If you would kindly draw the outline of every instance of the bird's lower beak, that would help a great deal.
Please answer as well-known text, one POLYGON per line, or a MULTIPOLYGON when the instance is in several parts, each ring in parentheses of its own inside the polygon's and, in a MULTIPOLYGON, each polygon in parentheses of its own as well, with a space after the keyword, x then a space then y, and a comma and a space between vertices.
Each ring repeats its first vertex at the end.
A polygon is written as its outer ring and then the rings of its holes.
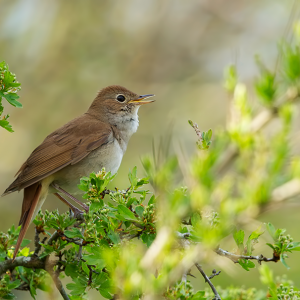
POLYGON ((129 103, 133 103, 139 105, 150 103, 154 102, 156 100, 149 99, 147 99, 156 95, 152 94, 146 94, 148 95, 142 95, 140 96, 136 99, 130 100, 129 103))

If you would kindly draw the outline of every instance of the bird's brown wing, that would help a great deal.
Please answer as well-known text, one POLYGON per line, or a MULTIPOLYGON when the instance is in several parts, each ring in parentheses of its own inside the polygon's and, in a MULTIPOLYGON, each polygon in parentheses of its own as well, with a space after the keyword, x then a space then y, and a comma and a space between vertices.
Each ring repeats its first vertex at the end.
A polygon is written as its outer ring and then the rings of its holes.
POLYGON ((16 175, 18 175, 16 179, 6 190, 3 195, 25 188, 41 180, 67 166, 71 164, 75 164, 84 158, 93 150, 103 145, 113 141, 113 132, 110 126, 86 114, 85 114, 68 123, 48 136, 41 145, 36 148, 22 166, 16 175))

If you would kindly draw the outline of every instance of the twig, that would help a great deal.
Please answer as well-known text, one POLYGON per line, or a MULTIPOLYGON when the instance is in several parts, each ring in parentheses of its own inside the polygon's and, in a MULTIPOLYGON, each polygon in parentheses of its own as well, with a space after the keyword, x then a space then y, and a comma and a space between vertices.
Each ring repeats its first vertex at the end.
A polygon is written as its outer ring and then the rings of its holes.
MULTIPOLYGON (((40 243, 39 232, 40 234, 39 229, 38 231, 36 227, 35 232, 35 250, 33 255, 35 256, 39 256, 38 255, 41 250, 41 246, 42 247, 40 243)), ((44 237, 43 241, 42 239, 42 244, 44 244, 47 238, 48 237, 44 237)))
POLYGON ((212 272, 212 273, 209 277, 209 279, 215 278, 214 277, 219 275, 221 272, 222 271, 218 271, 218 273, 214 268, 212 272))
POLYGON ((185 271, 182 275, 182 277, 181 281, 185 283, 186 286, 187 280, 187 275, 188 275, 185 271))
MULTIPOLYGON (((78 263, 82 257, 82 251, 83 243, 83 239, 80 239, 80 243, 78 253, 78 257, 77 255, 78 259, 78 263)), ((84 235, 85 230, 83 227, 81 230, 82 236, 84 235)))
POLYGON ((194 129, 197 135, 200 142, 203 140, 202 137, 201 131, 199 130, 198 125, 197 123, 194 123, 190 120, 188 121, 189 123, 194 129))
POLYGON ((252 256, 240 255, 234 254, 220 248, 219 248, 214 251, 218 254, 218 255, 227 257, 227 258, 231 259, 234 263, 238 263, 239 258, 240 259, 253 260, 257 260, 260 265, 262 261, 267 262, 276 262, 280 260, 280 256, 279 256, 274 253, 272 258, 267 258, 262 255, 262 254, 258 256, 252 256))
POLYGON ((186 239, 192 235, 188 232, 186 233, 184 233, 176 232, 177 237, 181 239, 186 239))
POLYGON ((204 277, 205 281, 206 282, 208 283, 213 292, 215 296, 213 299, 214 300, 221 300, 221 298, 216 289, 210 280, 210 279, 205 273, 201 267, 198 263, 195 263, 195 265, 203 277, 204 277))
POLYGON ((50 245, 52 245, 53 242, 58 239, 60 235, 59 235, 58 231, 55 231, 49 239, 47 244, 50 245))
POLYGON ((51 268, 53 268, 52 264, 47 265, 45 269, 49 274, 52 278, 57 288, 64 300, 70 300, 70 299, 67 294, 58 276, 59 276, 59 272, 58 274, 51 268))

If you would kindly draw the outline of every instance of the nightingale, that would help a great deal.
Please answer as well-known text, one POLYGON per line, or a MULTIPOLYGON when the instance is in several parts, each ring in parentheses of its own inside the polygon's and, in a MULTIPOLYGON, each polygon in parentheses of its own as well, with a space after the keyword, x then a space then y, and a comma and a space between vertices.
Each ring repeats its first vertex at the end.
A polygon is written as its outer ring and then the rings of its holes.
POLYGON ((67 201, 62 195, 63 194, 76 202, 88 212, 88 206, 81 202, 71 195, 79 191, 77 187, 80 178, 102 169, 104 167, 113 174, 117 172, 130 138, 137 130, 139 123, 137 114, 140 106, 155 101, 147 98, 155 95, 139 95, 121 86, 113 85, 100 90, 87 112, 67 123, 47 136, 43 142, 35 149, 17 172, 17 177, 5 191, 2 196, 24 189, 24 194, 20 220, 21 229, 14 252, 13 259, 14 260, 31 221, 39 210, 47 197, 48 193, 52 193, 71 208, 75 214, 82 211, 67 201))

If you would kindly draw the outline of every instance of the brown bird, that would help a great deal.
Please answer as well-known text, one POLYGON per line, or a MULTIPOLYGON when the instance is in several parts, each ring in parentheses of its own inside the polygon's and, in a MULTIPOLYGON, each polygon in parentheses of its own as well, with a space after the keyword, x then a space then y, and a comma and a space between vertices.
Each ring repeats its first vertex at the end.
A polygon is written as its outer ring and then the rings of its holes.
POLYGON ((45 139, 31 154, 16 174, 17 178, 5 191, 2 196, 24 189, 24 196, 20 221, 21 229, 14 252, 13 259, 14 260, 31 221, 42 205, 46 198, 48 193, 53 193, 76 213, 81 212, 59 194, 64 194, 76 202, 87 211, 88 207, 70 194, 79 192, 77 185, 81 177, 100 170, 104 167, 113 174, 117 172, 131 135, 137 130, 139 123, 137 113, 140 105, 155 101, 147 98, 155 95, 138 95, 121 86, 113 85, 105 88, 100 91, 92 103, 87 112, 69 122, 49 135, 45 139))

